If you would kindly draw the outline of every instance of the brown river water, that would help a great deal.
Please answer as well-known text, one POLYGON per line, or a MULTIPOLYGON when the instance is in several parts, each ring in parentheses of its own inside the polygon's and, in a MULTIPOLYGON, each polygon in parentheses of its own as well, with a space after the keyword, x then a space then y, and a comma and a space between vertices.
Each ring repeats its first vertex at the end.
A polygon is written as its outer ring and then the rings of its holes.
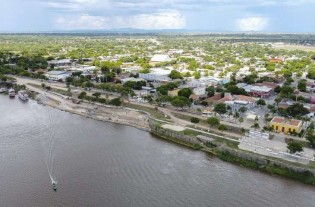
POLYGON ((23 102, 17 98, 10 100, 8 96, 0 95, 0 206, 110 206, 117 207, 126 206, 147 207, 151 206, 164 207, 188 206, 249 207, 253 206, 258 207, 274 206, 279 207, 315 206, 315 188, 297 182, 274 176, 269 175, 224 162, 206 153, 192 150, 163 140, 153 136, 149 133, 131 127, 115 124, 100 122, 64 112, 46 106, 42 106, 33 101, 23 102), (56 180, 58 189, 54 192, 51 185, 50 175, 56 180))

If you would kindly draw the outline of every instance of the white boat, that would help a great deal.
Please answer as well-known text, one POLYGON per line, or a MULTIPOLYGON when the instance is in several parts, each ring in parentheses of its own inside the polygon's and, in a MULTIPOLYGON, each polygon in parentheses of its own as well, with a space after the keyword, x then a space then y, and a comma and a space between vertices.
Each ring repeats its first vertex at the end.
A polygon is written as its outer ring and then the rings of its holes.
POLYGON ((22 90, 18 92, 18 96, 21 100, 26 101, 28 100, 28 96, 26 92, 27 91, 22 90))
POLYGON ((7 91, 7 89, 5 88, 0 88, 0 93, 3 93, 7 91))
POLYGON ((8 94, 9 92, 9 96, 10 98, 14 98, 16 94, 15 95, 15 90, 11 88, 10 90, 9 88, 8 94))

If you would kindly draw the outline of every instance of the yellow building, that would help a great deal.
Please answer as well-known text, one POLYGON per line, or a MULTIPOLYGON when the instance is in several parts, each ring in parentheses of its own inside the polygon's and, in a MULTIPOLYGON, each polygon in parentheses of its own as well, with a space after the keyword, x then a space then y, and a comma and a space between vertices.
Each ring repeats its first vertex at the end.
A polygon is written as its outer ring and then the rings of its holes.
POLYGON ((302 127, 302 121, 294 119, 286 119, 282 117, 278 117, 276 116, 271 120, 270 125, 273 129, 275 131, 285 133, 295 132, 298 133, 301 131, 302 127))
POLYGON ((168 96, 173 96, 171 97, 178 96, 178 93, 180 89, 174 89, 176 90, 168 91, 168 96))

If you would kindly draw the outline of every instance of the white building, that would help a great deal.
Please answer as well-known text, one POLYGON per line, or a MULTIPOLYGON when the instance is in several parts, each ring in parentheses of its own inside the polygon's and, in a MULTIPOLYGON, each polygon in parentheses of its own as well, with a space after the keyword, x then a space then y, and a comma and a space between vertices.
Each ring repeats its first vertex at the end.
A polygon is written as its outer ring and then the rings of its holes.
POLYGON ((200 96, 207 94, 206 93, 206 87, 198 87, 193 89, 193 94, 200 96))
POLYGON ((204 87, 220 85, 230 82, 229 81, 228 79, 223 79, 210 76, 208 77, 203 77, 199 79, 190 78, 190 80, 187 84, 188 86, 193 88, 196 87, 204 87))
POLYGON ((79 65, 81 66, 74 67, 69 70, 74 71, 89 72, 93 72, 96 68, 96 66, 83 65, 79 65))
POLYGON ((73 61, 70 59, 63 59, 59 60, 55 60, 47 61, 48 62, 48 66, 53 65, 57 67, 62 66, 69 66, 71 65, 73 61))
POLYGON ((171 80, 171 78, 169 78, 170 70, 166 70, 162 68, 152 68, 150 73, 139 73, 139 78, 142 78, 148 81, 159 82, 166 82, 171 80))
POLYGON ((121 83, 123 84, 129 81, 133 81, 136 82, 140 81, 144 81, 145 80, 141 78, 137 78, 129 77, 130 78, 126 78, 120 79, 121 83))
POLYGON ((170 59, 169 55, 161 54, 157 54, 155 55, 151 58, 150 63, 152 65, 158 64, 158 63, 171 61, 171 57, 170 59))
POLYGON ((59 81, 57 80, 62 80, 64 81, 67 77, 71 76, 71 73, 69 73, 65 71, 50 71, 46 73, 45 76, 50 80, 59 81))

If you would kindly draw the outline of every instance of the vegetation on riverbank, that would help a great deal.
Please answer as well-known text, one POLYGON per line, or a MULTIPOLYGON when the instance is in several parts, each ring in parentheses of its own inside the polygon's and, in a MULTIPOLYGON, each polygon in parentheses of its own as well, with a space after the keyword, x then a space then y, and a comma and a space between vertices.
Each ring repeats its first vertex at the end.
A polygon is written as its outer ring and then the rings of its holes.
POLYGON ((151 133, 155 135, 159 138, 161 138, 172 142, 180 145, 188 147, 195 150, 201 150, 203 147, 202 146, 198 144, 194 144, 178 139, 172 137, 159 134, 155 132, 151 131, 151 133))
POLYGON ((315 177, 310 174, 310 172, 303 173, 297 173, 289 170, 289 169, 278 166, 268 165, 270 164, 264 165, 262 165, 256 162, 249 160, 244 159, 233 155, 228 152, 222 152, 218 150, 216 150, 216 155, 222 160, 228 162, 233 163, 250 168, 254 169, 271 174, 279 175, 285 177, 299 181, 304 183, 307 184, 315 185, 315 177))

